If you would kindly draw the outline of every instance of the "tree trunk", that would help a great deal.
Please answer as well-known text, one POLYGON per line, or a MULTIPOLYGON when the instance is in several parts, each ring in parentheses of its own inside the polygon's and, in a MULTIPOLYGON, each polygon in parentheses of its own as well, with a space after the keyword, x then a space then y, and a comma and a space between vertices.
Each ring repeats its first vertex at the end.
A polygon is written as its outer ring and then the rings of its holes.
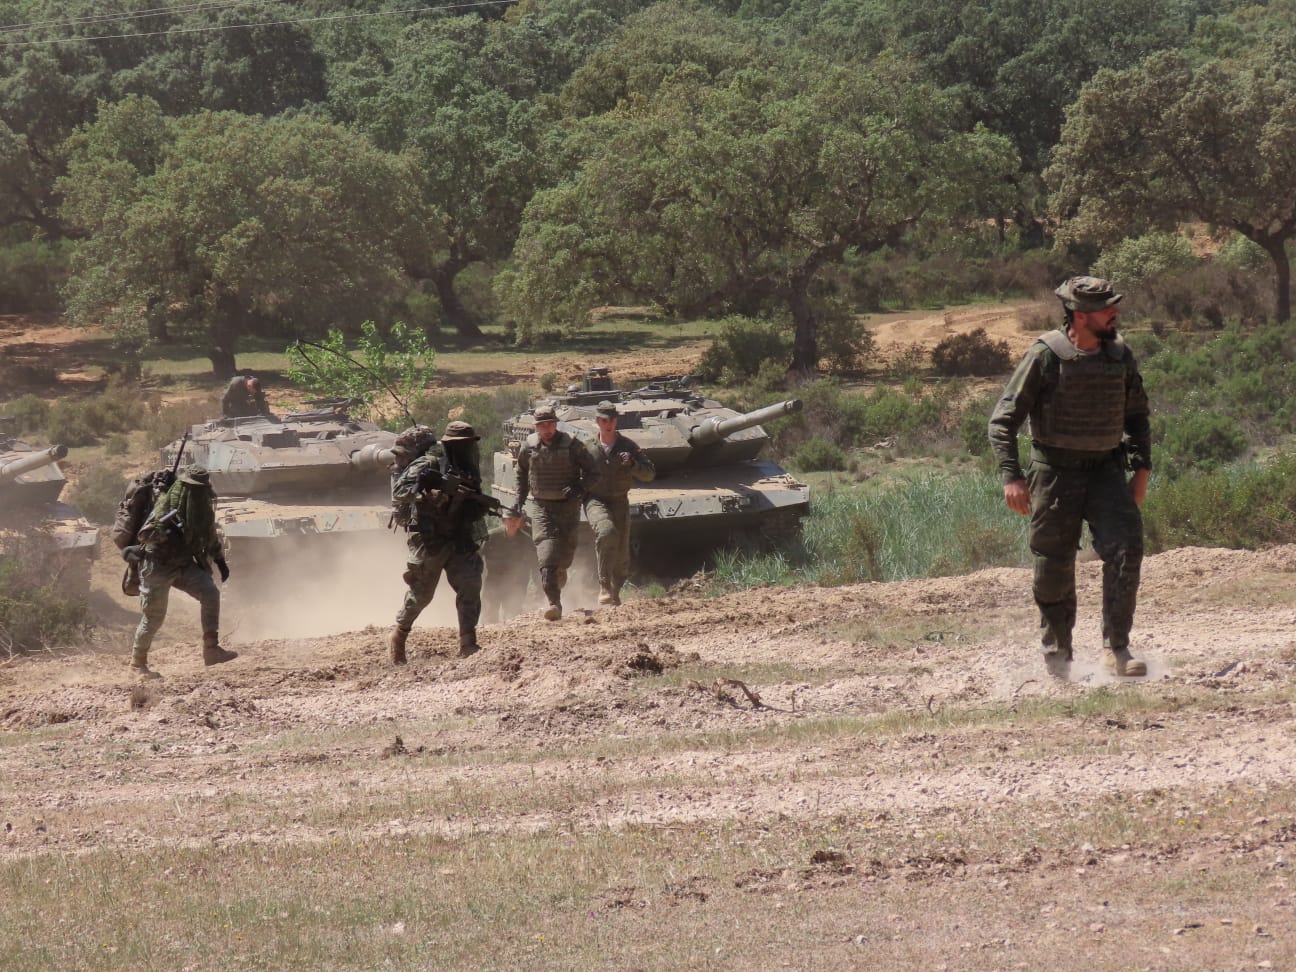
POLYGON ((165 344, 171 342, 171 337, 166 319, 165 312, 162 308, 163 302, 161 298, 153 297, 148 300, 146 315, 147 329, 149 338, 156 342, 165 344))
POLYGON ((212 363, 214 376, 219 380, 226 381, 237 373, 235 354, 240 321, 243 313, 242 309, 234 298, 223 294, 217 301, 209 332, 210 345, 207 354, 212 363))
POLYGON ((1276 318, 1278 323, 1285 323, 1291 319, 1291 270, 1285 247, 1285 238, 1271 238, 1257 240, 1270 256, 1274 264, 1276 275, 1276 318))
POLYGON ((817 369, 819 357, 817 333, 817 321, 808 297, 808 279, 795 281, 788 299, 788 303, 794 326, 793 358, 788 372, 806 376, 812 375, 817 369))
POLYGON ((454 281, 462 266, 451 265, 440 268, 431 278, 439 299, 447 324, 454 329, 461 338, 476 340, 483 339, 484 335, 463 304, 454 288, 454 281))

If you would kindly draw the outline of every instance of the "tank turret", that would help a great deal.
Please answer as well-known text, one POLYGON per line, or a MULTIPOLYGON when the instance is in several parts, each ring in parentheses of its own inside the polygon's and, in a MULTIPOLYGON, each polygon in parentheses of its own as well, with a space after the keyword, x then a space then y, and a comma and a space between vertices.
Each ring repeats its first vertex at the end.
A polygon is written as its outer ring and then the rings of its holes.
POLYGON ((6 548, 6 537, 39 535, 49 539, 61 588, 73 596, 83 597, 89 592, 91 563, 95 555, 97 531, 76 508, 58 500, 68 480, 57 463, 67 456, 67 447, 60 444, 37 450, 8 432, 0 431, 0 549, 6 548))
MULTIPOLYGON (((687 375, 657 378, 630 392, 615 388, 606 367, 589 370, 580 385, 571 387, 564 396, 540 400, 554 405, 560 428, 592 445, 597 439, 596 408, 605 400, 618 406, 618 430, 642 448, 652 460, 658 474, 653 482, 634 486, 630 494, 633 538, 641 547, 662 539, 670 546, 685 545, 715 547, 746 538, 794 535, 809 506, 809 488, 761 454, 771 439, 761 425, 800 410, 801 402, 793 398, 742 414, 693 390, 687 375)), ((505 422, 506 449, 494 454, 494 491, 506 505, 516 498, 516 450, 535 427, 528 413, 505 422)))

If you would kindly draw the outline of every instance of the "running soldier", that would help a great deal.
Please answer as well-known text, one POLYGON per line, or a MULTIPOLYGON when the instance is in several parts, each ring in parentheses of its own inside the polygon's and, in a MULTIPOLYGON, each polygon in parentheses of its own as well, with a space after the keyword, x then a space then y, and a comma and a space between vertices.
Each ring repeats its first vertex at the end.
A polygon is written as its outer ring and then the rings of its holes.
POLYGON ((597 438, 594 459, 599 472, 597 483, 589 489, 584 505, 586 516, 594 535, 600 585, 599 604, 620 605, 620 592, 630 573, 630 519, 628 493, 634 481, 651 482, 657 473, 651 460, 638 445, 617 430, 618 410, 613 402, 603 401, 596 408, 597 438))

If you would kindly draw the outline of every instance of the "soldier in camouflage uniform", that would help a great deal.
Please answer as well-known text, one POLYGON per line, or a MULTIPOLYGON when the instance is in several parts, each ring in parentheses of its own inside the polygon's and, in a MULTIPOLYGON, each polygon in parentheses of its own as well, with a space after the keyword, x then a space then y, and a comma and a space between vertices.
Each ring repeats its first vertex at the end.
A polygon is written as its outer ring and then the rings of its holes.
POLYGON ((542 587, 548 603, 543 615, 548 620, 558 620, 562 616, 561 593, 576 552, 582 498, 598 480, 598 468, 585 445, 568 433, 558 431, 556 411, 551 405, 540 405, 533 410, 536 432, 529 436, 519 452, 517 469, 518 495, 516 510, 522 511, 529 496, 535 499, 530 513, 542 587))
POLYGON ((590 488, 584 504, 586 516, 594 535, 600 585, 599 604, 620 605, 620 591, 630 573, 630 519, 628 493, 634 481, 649 482, 655 478, 655 469, 651 460, 638 445, 617 430, 618 411, 614 403, 605 400, 596 407, 596 421, 599 432, 593 455, 599 474, 597 484, 590 488))
POLYGON ((237 653, 219 647, 220 592, 211 576, 211 565, 216 564, 223 582, 230 576, 224 556, 223 538, 215 517, 215 496, 206 467, 190 464, 160 497, 138 534, 138 544, 123 549, 123 557, 140 565, 140 599, 142 616, 135 634, 130 668, 145 679, 161 677, 147 666, 150 647, 166 616, 172 586, 196 598, 200 604, 204 663, 209 666, 236 659, 237 653))
POLYGON ((388 640, 392 664, 406 665, 406 644, 410 630, 420 613, 433 599, 442 571, 455 592, 460 658, 479 651, 476 630, 481 611, 483 561, 477 547, 485 532, 482 520, 486 512, 483 506, 465 502, 435 484, 445 476, 455 476, 474 489, 480 489, 481 480, 476 443, 480 438, 469 423, 454 420, 448 424, 440 441, 442 456, 429 449, 408 463, 396 478, 392 488, 393 504, 410 504, 414 510, 409 525, 407 568, 404 577, 408 589, 388 640))
POLYGON ((1076 610, 1074 565, 1083 522, 1089 525, 1095 549, 1103 562, 1103 637, 1108 671, 1124 676, 1146 675, 1146 663, 1131 656, 1129 645, 1143 554, 1143 531, 1139 507, 1145 498, 1150 467, 1149 404, 1133 353, 1116 332, 1117 305, 1122 298, 1105 279, 1084 276, 1070 278, 1055 291, 1064 306, 1065 327, 1046 334, 1026 352, 989 419, 989 436, 1001 474, 1006 505, 1015 512, 1030 515, 1029 543, 1035 559, 1034 596, 1039 609, 1042 644, 1048 671, 1062 680, 1069 675, 1076 610), (1032 444, 1029 469, 1024 476, 1018 460, 1017 432, 1028 418, 1032 444))
POLYGON ((264 393, 257 378, 249 376, 235 375, 229 382, 222 396, 221 405, 223 418, 252 417, 260 415, 270 417, 272 416, 264 393))
POLYGON ((537 568, 537 556, 534 542, 525 516, 510 509, 503 513, 500 525, 492 528, 482 550, 486 573, 483 589, 483 617, 489 622, 506 621, 519 614, 525 602, 530 580, 537 568))

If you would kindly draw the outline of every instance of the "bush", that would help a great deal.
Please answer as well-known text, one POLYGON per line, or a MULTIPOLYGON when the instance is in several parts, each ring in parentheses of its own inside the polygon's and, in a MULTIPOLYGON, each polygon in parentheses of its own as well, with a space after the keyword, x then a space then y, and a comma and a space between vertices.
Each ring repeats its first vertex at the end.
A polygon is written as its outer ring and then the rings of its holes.
POLYGON ((62 282, 67 276, 67 255, 70 247, 64 242, 27 241, 0 248, 0 313, 54 312, 63 309, 59 291, 62 282))
POLYGON ((70 597, 60 581, 67 565, 64 554, 49 536, 39 531, 32 531, 22 536, 6 537, 0 557, 0 652, 11 654, 67 644, 83 636, 89 626, 90 614, 84 599, 70 597))
POLYGON ((1158 422, 1164 429, 1160 437, 1160 461, 1168 477, 1174 478, 1190 470, 1209 472, 1229 463, 1243 455, 1248 447, 1247 437, 1231 417, 1211 411, 1194 411, 1176 416, 1171 416, 1158 422))
POLYGON ((129 450, 130 444, 128 435, 120 433, 114 433, 108 437, 104 444, 104 454, 107 456, 124 456, 129 450))
POLYGON ((764 363, 774 362, 785 369, 791 360, 792 342, 786 328, 777 324, 739 316, 730 316, 721 322, 720 334, 703 353, 698 368, 699 376, 705 381, 726 384, 739 384, 756 376, 764 363))
POLYGON ((820 357, 826 361, 830 372, 837 373, 848 373, 860 370, 876 347, 874 338, 858 317, 843 308, 834 307, 825 310, 819 320, 818 337, 820 357))
POLYGON ((144 399, 137 387, 117 376, 110 379, 105 390, 97 396, 84 400, 66 399, 56 402, 50 411, 47 427, 47 436, 51 441, 72 447, 90 445, 109 433, 126 432, 142 426, 145 416, 144 399))
POLYGON ((1169 483, 1155 482, 1142 509, 1148 550, 1155 552, 1185 545, 1254 549, 1264 545, 1296 542, 1296 453, 1278 456, 1272 464, 1233 466, 1205 474, 1189 473, 1169 483))
POLYGON ((158 407, 146 416, 143 423, 147 441, 150 446, 158 449, 182 437, 193 425, 203 423, 219 412, 219 406, 213 398, 199 401, 184 401, 165 406, 158 407))
POLYGON ((49 424, 50 406, 45 400, 29 393, 20 397, 7 405, 4 414, 16 419, 17 430, 18 434, 42 431, 49 424))
POLYGON ((992 455, 988 433, 989 417, 998 401, 998 397, 991 398, 987 397, 978 399, 967 404, 962 413, 958 423, 959 435, 966 452, 974 457, 986 458, 992 455))
POLYGON ((988 376, 1002 374, 1010 369, 1012 362, 1008 341, 992 341, 984 328, 978 328, 968 333, 953 335, 942 340, 932 351, 931 360, 936 373, 945 376, 988 376))
POLYGON ((77 479, 72 499, 91 522, 100 525, 111 525, 118 506, 126 490, 127 480, 119 471, 110 467, 96 464, 77 479))
POLYGON ((46 433, 51 442, 62 444, 69 447, 76 447, 94 444, 98 436, 97 419, 92 402, 70 399, 56 401, 50 410, 46 433))
POLYGON ((822 438, 815 437, 808 440, 798 449, 793 458, 792 464, 797 470, 805 472, 826 471, 841 471, 846 469, 846 457, 842 450, 833 443, 822 438))
POLYGON ((1138 287, 1150 278, 1170 274, 1178 274, 1193 269, 1198 262, 1192 251, 1189 241, 1177 233, 1155 232, 1139 237, 1125 239, 1101 255, 1091 268, 1094 275, 1107 278, 1124 287, 1138 287))

